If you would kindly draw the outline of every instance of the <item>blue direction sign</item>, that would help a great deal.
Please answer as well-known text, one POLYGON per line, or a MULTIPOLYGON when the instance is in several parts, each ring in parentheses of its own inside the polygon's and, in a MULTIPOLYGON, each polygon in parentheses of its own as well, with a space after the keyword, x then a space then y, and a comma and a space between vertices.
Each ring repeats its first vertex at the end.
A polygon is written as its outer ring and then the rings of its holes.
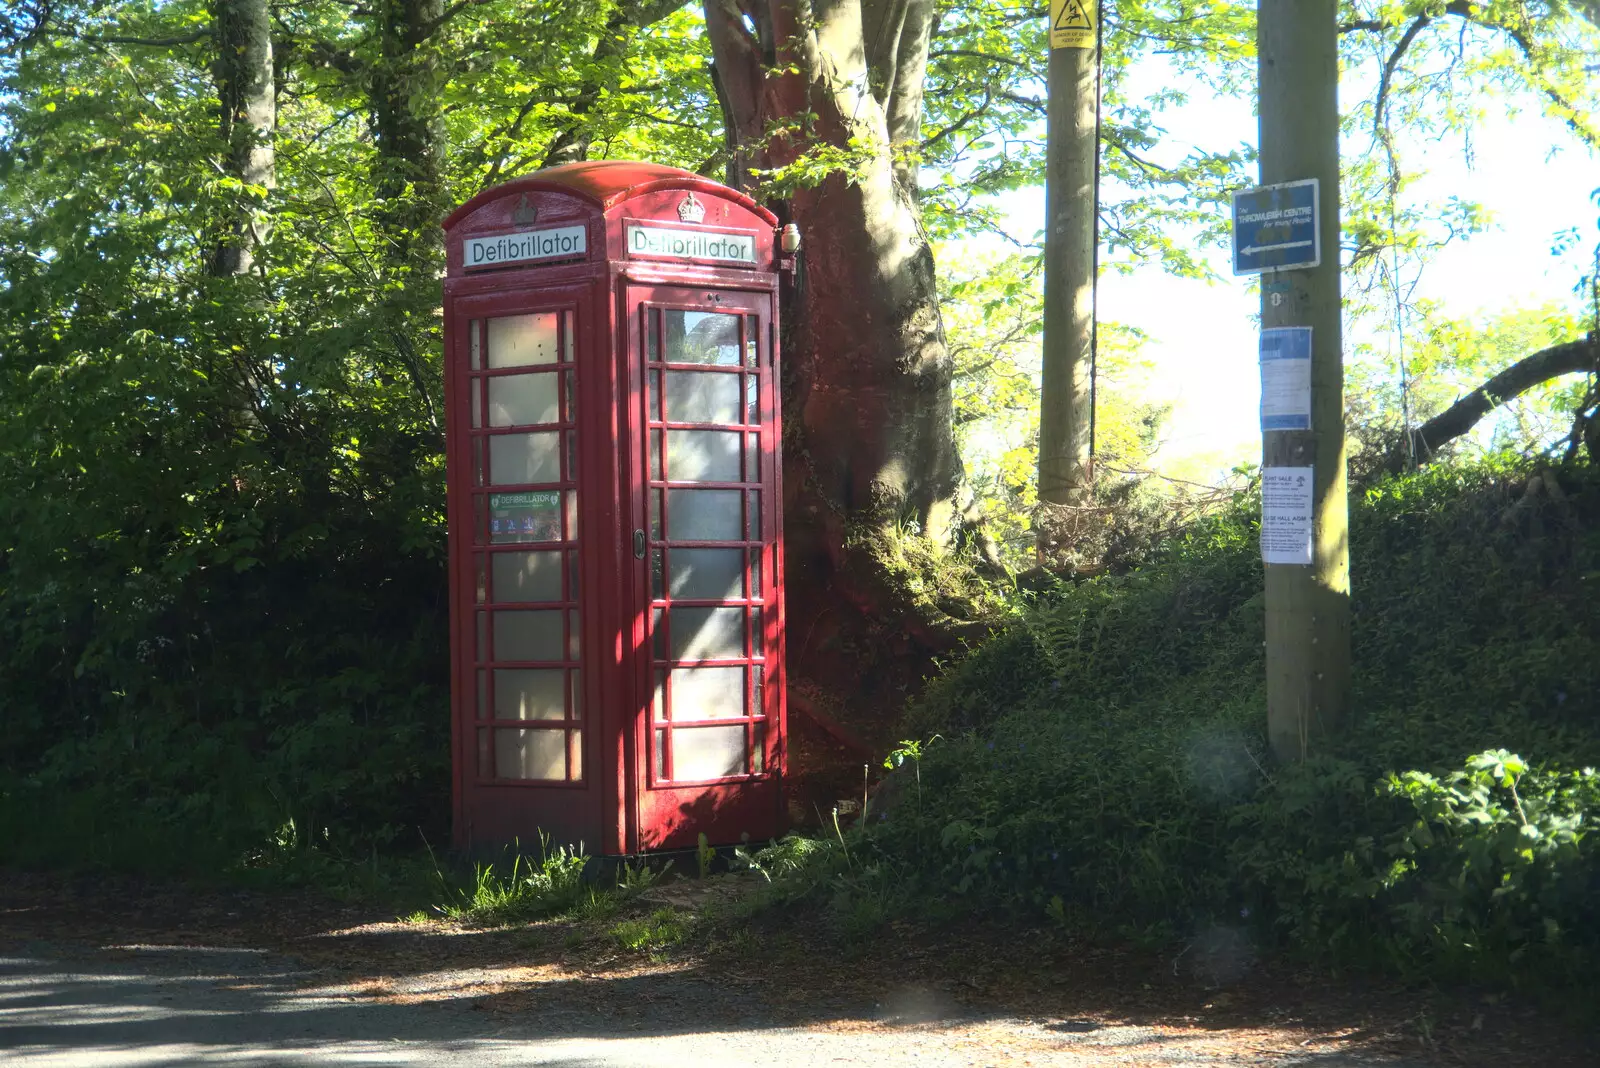
POLYGON ((1319 228, 1319 184, 1316 178, 1262 187, 1234 192, 1232 200, 1233 274, 1238 276, 1319 266, 1322 261, 1319 228))

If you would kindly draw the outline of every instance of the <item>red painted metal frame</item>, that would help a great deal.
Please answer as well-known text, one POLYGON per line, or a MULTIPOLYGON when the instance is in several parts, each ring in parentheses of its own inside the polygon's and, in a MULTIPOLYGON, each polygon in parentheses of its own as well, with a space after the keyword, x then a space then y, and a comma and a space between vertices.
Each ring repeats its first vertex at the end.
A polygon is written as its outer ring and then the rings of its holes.
MULTIPOLYGON (((539 820, 538 828, 561 840, 595 842, 588 829, 598 824, 603 802, 601 771, 592 739, 601 733, 595 718, 604 707, 603 675, 594 652, 603 635, 603 621, 581 595, 602 579, 606 543, 602 539, 584 540, 584 531, 603 514, 603 502, 590 503, 589 477, 584 471, 610 453, 609 440, 593 431, 606 406, 605 367, 585 368, 579 347, 586 336, 604 335, 597 320, 593 278, 585 279, 569 269, 537 288, 488 283, 458 286, 447 301, 448 511, 451 575, 453 754, 457 843, 533 840, 535 827, 518 825, 513 814, 468 810, 472 795, 486 789, 496 792, 555 791, 563 799, 539 820), (574 360, 543 372, 561 375, 575 369, 577 450, 581 460, 574 485, 578 496, 579 658, 583 698, 584 767, 581 781, 497 780, 483 782, 477 771, 476 732, 494 721, 477 715, 476 619, 489 608, 476 604, 475 559, 492 555, 492 542, 486 537, 480 545, 473 534, 486 515, 472 513, 494 492, 518 492, 517 486, 476 485, 470 441, 486 432, 472 429, 467 385, 489 375, 487 345, 483 352, 484 370, 475 376, 469 369, 470 323, 477 322, 482 330, 490 317, 541 311, 570 311, 575 335, 574 360)), ((570 543, 563 541, 527 547, 567 550, 570 543)), ((486 604, 497 604, 492 592, 486 604)))
POLYGON ((776 313, 775 218, 743 195, 686 172, 644 164, 598 163, 556 168, 483 192, 446 220, 449 273, 445 283, 447 461, 451 594, 453 808, 456 846, 471 849, 533 839, 536 830, 613 855, 694 845, 700 832, 716 843, 772 836, 783 830, 782 783, 786 769, 783 616, 782 502, 776 313), (655 287, 718 293, 760 316, 762 353, 763 622, 767 645, 763 698, 767 724, 764 774, 688 784, 651 780, 650 550, 641 561, 632 556, 632 531, 646 528, 642 373, 635 334, 640 296, 673 294, 655 287), (471 429, 469 383, 482 383, 468 369, 468 323, 502 315, 570 309, 575 329, 576 403, 577 474, 584 771, 582 782, 483 780, 477 774, 476 731, 492 721, 477 717, 476 636, 475 558, 481 556, 493 582, 488 534, 476 545, 471 509, 479 498, 517 488, 473 486, 471 439, 487 435, 490 414, 485 400, 482 430, 471 429), (624 241, 629 221, 756 235, 757 266, 627 257, 624 241), (581 260, 464 271, 464 240, 580 223, 587 228, 588 254, 581 260), (708 211, 699 228, 678 218, 675 209, 691 189, 708 211), (512 221, 531 205, 540 217, 532 226, 512 221))
MULTIPOLYGON (((777 831, 748 827, 751 809, 779 809, 784 755, 782 626, 779 503, 781 480, 776 449, 781 424, 773 353, 775 294, 674 283, 644 283, 627 286, 622 311, 626 324, 627 394, 635 398, 630 415, 630 460, 639 467, 639 477, 630 479, 634 527, 649 532, 644 566, 635 573, 635 603, 645 608, 634 617, 635 680, 638 691, 652 699, 635 729, 634 751, 640 758, 635 778, 639 799, 641 844, 649 848, 670 849, 694 847, 700 832, 712 840, 737 841, 741 830, 760 838, 777 831), (645 318, 667 310, 735 312, 740 316, 740 363, 721 373, 757 376, 760 416, 753 432, 749 423, 740 423, 741 457, 750 456, 746 445, 752 433, 758 436, 759 477, 752 480, 747 469, 738 483, 705 482, 679 483, 682 488, 735 489, 741 494, 740 524, 746 536, 716 545, 746 549, 745 580, 749 580, 750 548, 758 550, 764 580, 759 602, 746 595, 741 604, 762 613, 762 651, 754 649, 748 616, 743 626, 746 655, 713 662, 746 668, 746 753, 749 758, 757 717, 764 732, 762 771, 689 783, 669 779, 656 765, 654 732, 676 730, 668 685, 665 727, 654 720, 655 673, 652 562, 659 545, 670 565, 670 461, 659 480, 651 469, 647 453, 656 447, 648 424, 671 425, 646 413, 648 393, 644 380, 652 361, 664 370, 715 371, 709 366, 654 361, 645 353, 648 331, 645 318), (743 349, 749 317, 757 320, 758 361, 753 371, 745 365, 743 349), (763 668, 762 709, 750 713, 749 667, 763 668), (653 535, 649 496, 661 485, 663 533, 659 541, 653 535), (760 493, 760 535, 749 537, 749 491, 760 493)), ((735 725, 732 717, 704 725, 735 725)), ((675 662, 668 638, 665 661, 675 662)), ((666 401, 665 373, 658 402, 666 401)), ((674 601, 668 588, 663 601, 670 606, 674 601)), ((670 634, 672 611, 664 612, 670 634)), ((743 388, 738 402, 747 403, 743 388)))

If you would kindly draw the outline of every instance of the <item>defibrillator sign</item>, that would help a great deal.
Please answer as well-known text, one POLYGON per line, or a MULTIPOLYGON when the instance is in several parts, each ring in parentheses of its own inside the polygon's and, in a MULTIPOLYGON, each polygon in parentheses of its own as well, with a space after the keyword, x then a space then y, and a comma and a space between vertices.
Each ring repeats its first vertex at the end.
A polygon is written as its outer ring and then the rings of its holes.
POLYGON ((1051 50, 1066 48, 1087 49, 1094 48, 1097 42, 1096 21, 1098 0, 1051 0, 1049 42, 1051 50))

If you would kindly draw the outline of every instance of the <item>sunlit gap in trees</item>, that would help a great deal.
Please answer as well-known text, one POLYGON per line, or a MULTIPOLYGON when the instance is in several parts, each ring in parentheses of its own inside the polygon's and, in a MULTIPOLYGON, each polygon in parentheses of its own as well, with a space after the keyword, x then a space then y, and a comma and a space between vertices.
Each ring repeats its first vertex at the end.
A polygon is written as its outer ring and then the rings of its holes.
MULTIPOLYGON (((1408 342, 1424 361, 1416 388, 1439 404, 1480 381, 1479 372, 1570 336, 1582 311, 1572 293, 1591 260, 1592 239, 1570 240, 1574 225, 1588 236, 1594 160, 1560 120, 1546 115, 1536 92, 1505 80, 1483 101, 1449 117, 1466 129, 1445 129, 1442 93, 1471 94, 1442 73, 1453 60, 1418 49, 1402 74, 1426 84, 1410 98, 1398 87, 1388 99, 1403 181, 1396 216, 1411 235, 1399 278, 1407 303, 1408 342)), ((1162 471, 1208 478, 1256 455, 1258 383, 1255 356, 1256 283, 1230 279, 1216 230, 1173 224, 1166 239, 1191 251, 1211 280, 1176 277, 1154 255, 1120 255, 1103 244, 1100 322, 1131 325, 1149 336, 1142 352, 1153 364, 1148 401, 1174 405, 1153 463, 1162 471)), ((1139 155, 1163 167, 1192 151, 1250 147, 1257 137, 1251 98, 1220 96, 1164 59, 1142 58, 1125 81, 1127 97, 1161 99, 1159 143, 1139 155)), ((1398 407, 1394 358, 1393 303, 1378 280, 1359 270, 1347 282, 1348 393, 1357 409, 1398 407)), ((1381 59, 1349 42, 1340 98, 1346 115, 1346 216, 1377 211, 1388 169, 1372 138, 1371 116, 1381 59)), ((1032 185, 992 195, 982 205, 998 216, 996 229, 1014 238, 1036 235, 1042 222, 1043 187, 1032 185)), ((1019 246, 992 231, 958 236, 941 248, 942 279, 950 280, 986 255, 998 259, 1019 246)), ((1025 442, 1030 431, 1013 420, 1010 429, 968 427, 965 445, 975 466, 993 465, 1025 442)), ((1524 435, 1534 411, 1553 407, 1549 398, 1533 397, 1487 419, 1473 437, 1481 447, 1524 435)), ((1530 441, 1565 433, 1564 416, 1552 415, 1530 441)), ((1105 202, 1112 206, 1128 191, 1113 176, 1102 183, 1105 202)), ((1493 42, 1488 30, 1468 29, 1468 48, 1493 42)), ((1255 180, 1253 164, 1240 171, 1246 183, 1255 180)), ((1118 386, 1106 382, 1101 402, 1118 386)))

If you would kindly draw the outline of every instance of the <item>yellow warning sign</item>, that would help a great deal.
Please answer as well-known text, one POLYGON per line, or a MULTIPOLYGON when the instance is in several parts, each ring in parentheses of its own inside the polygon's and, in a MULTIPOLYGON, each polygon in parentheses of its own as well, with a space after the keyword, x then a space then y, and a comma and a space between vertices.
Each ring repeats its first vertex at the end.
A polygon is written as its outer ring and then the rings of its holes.
POLYGON ((1050 49, 1070 48, 1087 49, 1096 47, 1096 32, 1097 0, 1050 0, 1050 49))

